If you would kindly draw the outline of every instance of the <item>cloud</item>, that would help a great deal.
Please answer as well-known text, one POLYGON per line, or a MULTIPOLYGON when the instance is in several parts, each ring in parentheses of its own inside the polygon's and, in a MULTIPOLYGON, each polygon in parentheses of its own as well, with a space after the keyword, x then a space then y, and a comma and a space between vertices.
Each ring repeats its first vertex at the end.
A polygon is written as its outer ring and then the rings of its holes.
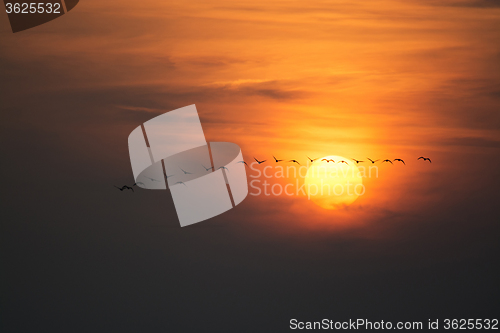
POLYGON ((424 0, 424 3, 434 6, 462 7, 477 8, 500 8, 500 2, 496 0, 424 0))
POLYGON ((490 139, 482 137, 458 137, 442 141, 441 144, 445 145, 458 146, 470 147, 491 148, 500 148, 500 140, 490 139))

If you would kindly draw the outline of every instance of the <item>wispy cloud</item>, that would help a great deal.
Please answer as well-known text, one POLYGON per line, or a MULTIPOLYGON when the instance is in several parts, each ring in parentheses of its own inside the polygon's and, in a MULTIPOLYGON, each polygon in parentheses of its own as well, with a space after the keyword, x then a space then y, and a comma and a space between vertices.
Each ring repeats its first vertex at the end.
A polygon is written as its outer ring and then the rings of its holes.
POLYGON ((463 7, 478 8, 500 8, 500 3, 495 0, 423 0, 424 3, 435 6, 463 7))

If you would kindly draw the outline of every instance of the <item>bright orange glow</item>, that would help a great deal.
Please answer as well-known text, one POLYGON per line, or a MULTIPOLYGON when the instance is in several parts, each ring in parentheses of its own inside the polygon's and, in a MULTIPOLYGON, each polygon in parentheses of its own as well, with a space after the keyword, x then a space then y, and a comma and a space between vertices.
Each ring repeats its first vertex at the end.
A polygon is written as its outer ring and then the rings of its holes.
MULTIPOLYGON (((103 135, 103 141, 125 137, 139 124, 161 113, 191 104, 196 104, 207 141, 233 142, 241 146, 245 162, 252 163, 254 157, 267 162, 254 168, 261 170, 269 166, 300 167, 292 159, 305 166, 310 158, 343 156, 352 164, 352 158, 365 161, 356 168, 378 167, 361 182, 367 192, 357 197, 304 195, 250 196, 234 210, 240 211, 247 205, 263 217, 248 222, 269 225, 298 223, 301 227, 366 224, 384 214, 417 213, 435 204, 444 190, 459 193, 458 181, 444 182, 444 175, 462 180, 463 174, 472 174, 464 154, 490 153, 499 143, 497 111, 500 107, 498 86, 500 25, 500 6, 472 6, 478 1, 418 1, 377 0, 373 1, 232 1, 228 0, 171 2, 154 0, 146 7, 141 1, 87 1, 69 15, 24 33, 5 33, 0 40, 0 59, 8 73, 21 69, 45 79, 27 81, 21 76, 7 85, 3 93, 16 101, 24 100, 20 90, 30 89, 40 96, 72 96, 71 106, 85 111, 85 118, 73 117, 64 104, 56 116, 72 122, 70 128, 88 135, 103 135), (367 157, 374 159, 404 159, 407 165, 367 162, 367 157), (416 159, 421 155, 432 157, 432 164, 416 159), (100 121, 112 119, 113 127, 100 121), (273 155, 284 162, 274 162, 273 155)), ((311 184, 316 181, 314 177, 296 178, 293 174, 286 178, 259 179, 271 184, 292 185, 289 190, 298 188, 306 181, 311 184)), ((37 111, 36 125, 48 132, 60 129, 60 124, 37 111)), ((109 164, 109 148, 102 148, 99 156, 109 164)), ((24 101, 30 109, 37 110, 39 99, 24 101)), ((7 15, 0 15, 0 22, 7 28, 7 15)), ((249 176, 258 173, 248 168, 249 176)), ((16 110, 16 104, 6 106, 16 110)))
POLYGON ((327 209, 338 209, 351 204, 361 195, 365 193, 362 180, 362 175, 360 171, 353 162, 346 158, 335 155, 329 155, 318 160, 309 167, 305 180, 306 188, 311 200, 321 207, 327 209))

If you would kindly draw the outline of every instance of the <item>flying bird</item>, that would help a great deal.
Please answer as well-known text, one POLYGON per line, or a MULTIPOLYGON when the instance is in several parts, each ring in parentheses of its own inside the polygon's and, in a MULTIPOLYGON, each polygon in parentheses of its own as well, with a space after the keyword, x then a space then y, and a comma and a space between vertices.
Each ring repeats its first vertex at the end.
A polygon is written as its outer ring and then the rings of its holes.
POLYGON ((259 165, 267 161, 267 160, 260 161, 258 160, 254 157, 254 158, 259 165))
POLYGON ((273 157, 275 161, 276 162, 280 162, 284 160, 278 160, 273 154, 273 157))
POLYGON ((369 158, 366 158, 373 164, 378 161, 379 161, 379 159, 375 160, 373 160, 369 158))
POLYGON ((346 161, 342 160, 337 163, 344 163, 348 165, 348 163, 346 161))
POLYGON ((134 189, 133 188, 126 185, 124 185, 124 186, 120 188, 121 187, 113 186, 115 187, 121 191, 126 190, 124 189, 129 189, 133 191, 134 193, 134 189))
POLYGON ((244 161, 240 161, 236 163, 243 163, 247 166, 249 165, 244 161))
POLYGON ((403 163, 405 166, 405 164, 404 160, 397 158, 399 159, 394 159, 394 161, 399 161, 403 163))
POLYGON ((173 185, 178 184, 182 184, 186 186, 187 188, 187 186, 184 182, 180 181, 176 183, 173 185))
POLYGON ((152 181, 159 182, 160 182, 160 181, 153 178, 148 177, 144 176, 146 178, 152 181))
POLYGON ((287 162, 291 162, 296 163, 299 165, 301 164, 296 160, 290 160, 287 162))
POLYGON ((384 160, 383 159, 382 164, 384 162, 388 162, 392 164, 394 163, 390 160, 388 159, 384 160))
POLYGON ((332 159, 323 159, 320 161, 326 161, 328 164, 330 161, 334 163, 336 162, 332 159))
POLYGON ((212 169, 212 167, 207 168, 202 164, 200 165, 204 166, 202 167, 206 169, 206 171, 208 171, 212 169))
POLYGON ((184 174, 193 174, 191 173, 186 171, 179 167, 179 169, 181 169, 182 170, 184 174))
POLYGON ((224 169, 228 171, 230 170, 226 167, 224 166, 222 166, 217 169, 219 170, 220 169, 224 169))
POLYGON ((310 161, 312 163, 318 159, 320 158, 312 159, 310 157, 306 156, 310 161))
POLYGON ((418 160, 423 159, 423 161, 424 161, 428 160, 431 164, 432 162, 430 158, 427 158, 422 156, 417 159, 418 160))
POLYGON ((141 182, 137 182, 132 185, 134 186, 141 185, 145 185, 145 184, 141 182))
POLYGON ((355 164, 361 163, 359 162, 364 162, 364 161, 353 159, 351 159, 357 163, 355 164))

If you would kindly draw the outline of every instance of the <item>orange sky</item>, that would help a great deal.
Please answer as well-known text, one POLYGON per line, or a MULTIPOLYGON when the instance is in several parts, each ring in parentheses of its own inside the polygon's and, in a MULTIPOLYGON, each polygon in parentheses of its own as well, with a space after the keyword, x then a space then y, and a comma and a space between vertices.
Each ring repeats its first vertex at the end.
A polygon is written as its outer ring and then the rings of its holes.
MULTIPOLYGON (((84 92, 93 93, 103 102, 88 113, 109 121, 134 114, 145 121, 164 111, 196 103, 208 141, 231 141, 240 145, 247 160, 253 157, 272 159, 272 154, 287 159, 295 158, 305 163, 306 155, 317 157, 333 154, 354 158, 403 158, 410 161, 407 167, 382 168, 380 178, 367 181, 367 194, 352 206, 367 209, 365 218, 376 210, 412 211, 421 209, 435 198, 429 192, 444 176, 447 188, 452 188, 463 169, 458 163, 463 152, 488 155, 499 148, 500 69, 500 7, 486 1, 299 1, 197 1, 170 3, 163 1, 96 1, 86 0, 68 15, 28 31, 11 34, 5 14, 0 19, 0 56, 7 65, 2 70, 8 74, 10 66, 22 66, 39 77, 29 88, 36 94, 71 95, 84 92), (432 166, 415 161, 419 155, 432 156, 432 166), (52 78, 61 76, 71 80, 70 85, 52 78), (138 98, 127 98, 135 93, 138 98)), ((283 198, 292 201, 297 214, 317 214, 325 218, 341 213, 324 212, 302 198, 283 198)), ((64 121, 79 123, 83 132, 100 133, 109 125, 83 117, 73 119, 69 110, 64 121)), ((137 125, 137 118, 116 124, 115 133, 127 133, 137 125)), ((21 75, 3 89, 12 96, 16 96, 15 87, 24 83, 21 75)), ((49 128, 59 125, 41 117, 34 126, 49 128)), ((352 220, 362 215, 350 214, 352 220)), ((262 199, 248 198, 255 203, 262 199)))
MULTIPOLYGON (((7 15, 0 11, 0 186, 1 220, 0 227, 1 307, 0 332, 281 332, 288 329, 290 319, 313 322, 325 318, 341 323, 360 318, 374 323, 429 322, 466 318, 498 319, 500 231, 500 0, 241 0, 82 0, 68 14, 31 29, 12 34, 7 15), (306 163, 306 156, 314 158, 330 155, 362 160, 403 158, 407 165, 380 163, 378 177, 363 180, 367 192, 351 205, 338 210, 325 210, 303 196, 248 196, 240 204, 224 213, 191 226, 181 227, 170 191, 139 189, 134 183, 128 147, 128 135, 141 124, 165 112, 195 103, 207 141, 226 141, 238 144, 247 163, 255 157, 269 160, 257 168, 277 165, 271 156, 306 163), (431 157, 432 163, 416 160, 420 155, 431 157), (130 185, 134 191, 115 188, 130 185)), ((295 179, 272 179, 268 184, 295 184, 295 179)))

